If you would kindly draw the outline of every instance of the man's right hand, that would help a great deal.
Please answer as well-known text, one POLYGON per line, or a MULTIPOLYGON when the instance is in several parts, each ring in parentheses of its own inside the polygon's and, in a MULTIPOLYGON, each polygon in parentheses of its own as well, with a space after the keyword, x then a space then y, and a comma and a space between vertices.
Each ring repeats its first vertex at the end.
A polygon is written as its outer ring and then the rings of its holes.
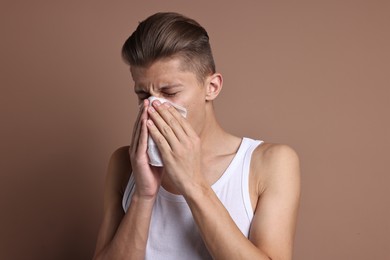
POLYGON ((154 167, 149 164, 149 159, 147 153, 147 146, 148 132, 146 122, 148 118, 147 109, 149 105, 149 100, 145 99, 140 106, 139 113, 134 126, 132 138, 131 143, 129 150, 131 164, 132 166, 133 174, 135 178, 136 186, 134 195, 140 198, 155 198, 156 195, 161 184, 162 176, 162 172, 163 172, 161 167, 154 167))

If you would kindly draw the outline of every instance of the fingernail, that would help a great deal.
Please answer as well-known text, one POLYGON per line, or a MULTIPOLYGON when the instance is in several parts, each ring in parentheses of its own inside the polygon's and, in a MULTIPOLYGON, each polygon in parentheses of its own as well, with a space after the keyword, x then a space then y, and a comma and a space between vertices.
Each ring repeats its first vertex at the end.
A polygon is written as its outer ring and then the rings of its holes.
POLYGON ((148 108, 149 112, 153 113, 157 111, 151 106, 148 108))

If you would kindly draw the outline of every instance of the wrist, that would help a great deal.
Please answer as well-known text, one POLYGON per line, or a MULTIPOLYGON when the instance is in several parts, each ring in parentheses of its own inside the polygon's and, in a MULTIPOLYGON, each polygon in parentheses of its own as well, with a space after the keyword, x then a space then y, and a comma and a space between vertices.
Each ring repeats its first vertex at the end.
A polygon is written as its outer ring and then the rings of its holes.
POLYGON ((133 202, 142 203, 150 203, 154 204, 155 201, 157 197, 157 193, 152 195, 147 195, 141 194, 136 190, 131 198, 133 202))
POLYGON ((205 197, 210 197, 211 193, 213 193, 214 192, 209 184, 204 181, 197 183, 193 183, 190 185, 188 185, 183 194, 183 195, 187 201, 194 201, 201 200, 205 197))

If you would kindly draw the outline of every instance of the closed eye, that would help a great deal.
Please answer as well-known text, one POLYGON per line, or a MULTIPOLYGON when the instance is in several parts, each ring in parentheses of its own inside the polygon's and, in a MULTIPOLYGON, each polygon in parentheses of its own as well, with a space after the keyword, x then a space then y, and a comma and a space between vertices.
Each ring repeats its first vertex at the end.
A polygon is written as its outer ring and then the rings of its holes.
POLYGON ((159 88, 160 93, 164 96, 170 98, 177 96, 177 94, 182 90, 183 86, 180 84, 173 84, 169 85, 163 86, 159 88))
POLYGON ((173 93, 163 93, 164 96, 168 97, 172 97, 176 96, 179 92, 175 92, 173 93))
POLYGON ((143 100, 149 98, 150 96, 151 95, 147 92, 145 92, 141 90, 136 90, 135 92, 138 97, 139 100, 143 100))

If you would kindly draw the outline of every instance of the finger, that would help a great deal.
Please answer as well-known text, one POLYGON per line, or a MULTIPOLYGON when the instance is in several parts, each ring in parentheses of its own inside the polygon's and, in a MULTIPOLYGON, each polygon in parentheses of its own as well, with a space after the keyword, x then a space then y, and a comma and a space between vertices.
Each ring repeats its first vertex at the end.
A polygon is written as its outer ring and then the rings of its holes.
POLYGON ((134 123, 132 134, 131 143, 133 143, 135 135, 136 135, 137 130, 139 126, 139 120, 141 116, 142 112, 142 111, 141 109, 138 113, 137 117, 134 123))
POLYGON ((139 112, 134 126, 133 131, 131 143, 132 151, 134 152, 137 150, 138 146, 138 141, 141 129, 142 121, 142 120, 146 120, 147 116, 147 111, 148 103, 149 102, 144 100, 141 108, 139 112))
POLYGON ((148 134, 148 130, 146 125, 147 119, 143 119, 141 123, 141 128, 139 133, 138 142, 137 152, 144 153, 147 151, 147 144, 148 134))
POLYGON ((177 109, 167 102, 163 104, 164 105, 175 119, 180 126, 180 130, 182 130, 185 134, 186 136, 191 137, 198 137, 198 136, 191 126, 188 121, 177 109))
POLYGON ((184 118, 172 105, 167 102, 165 102, 165 103, 157 107, 157 109, 160 115, 172 130, 179 141, 184 140, 182 139, 187 138, 187 135, 183 128, 181 123, 180 122, 180 121, 185 119, 184 118))
MULTIPOLYGON (((160 108, 160 106, 162 107, 161 103, 160 103, 156 101, 154 103, 153 101, 153 106, 149 107, 148 111, 150 119, 151 119, 161 135, 164 137, 171 147, 175 147, 180 144, 180 143, 177 137, 172 129, 167 123, 164 119, 159 113, 162 112, 160 108), (157 112, 156 108, 161 111, 157 112)), ((173 118, 172 115, 171 118, 173 118)))
POLYGON ((158 128, 151 119, 148 119, 146 122, 147 127, 150 135, 156 144, 162 156, 163 157, 164 157, 172 151, 170 146, 168 142, 165 137, 161 134, 158 128))
POLYGON ((131 141, 131 147, 132 151, 136 151, 135 150, 137 146, 136 135, 137 137, 139 130, 140 132, 140 119, 143 112, 143 107, 139 112, 136 119, 134 124, 132 136, 131 141))

